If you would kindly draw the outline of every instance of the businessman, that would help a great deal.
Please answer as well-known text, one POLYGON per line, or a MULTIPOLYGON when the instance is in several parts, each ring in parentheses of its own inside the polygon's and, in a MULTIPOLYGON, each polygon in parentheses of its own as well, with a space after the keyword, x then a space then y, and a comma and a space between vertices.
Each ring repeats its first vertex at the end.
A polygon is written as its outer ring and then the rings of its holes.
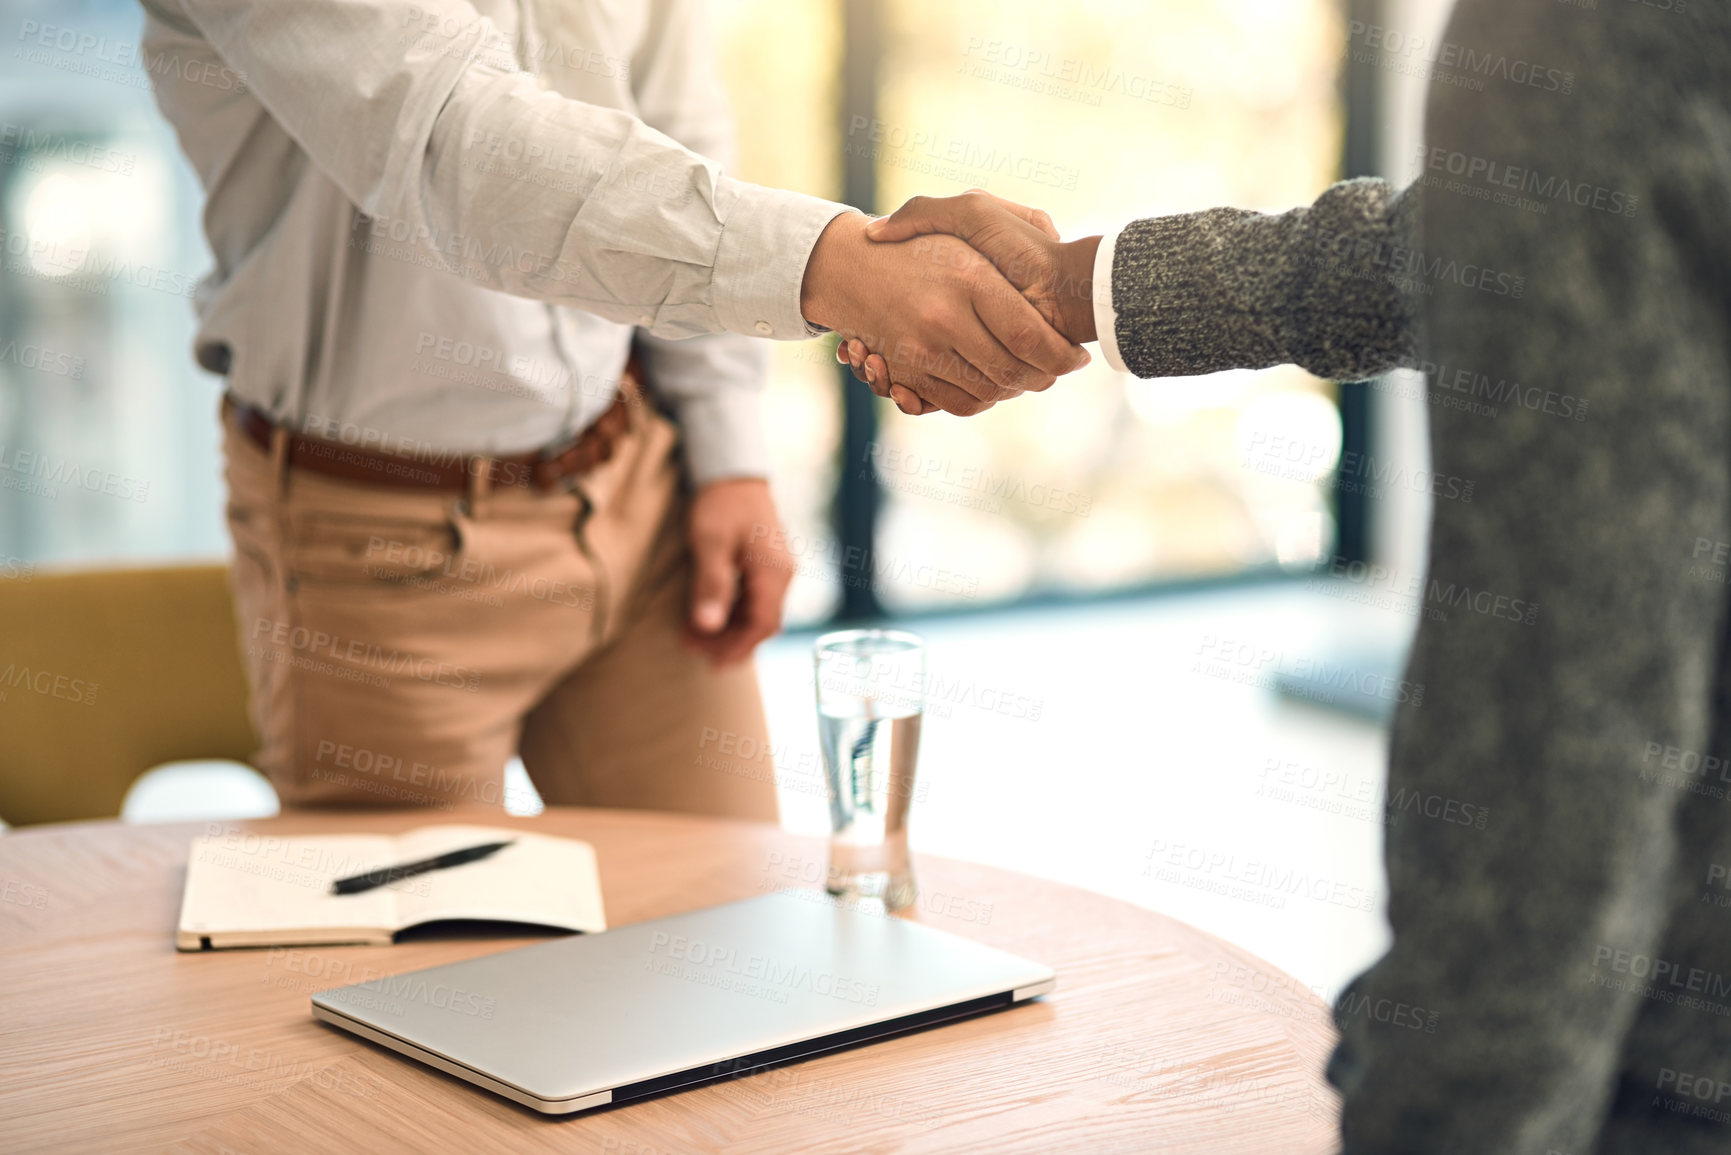
MULTIPOLYGON (((1273 216, 1223 209, 1132 223, 1115 235, 1062 246, 988 195, 912 204, 875 230, 887 241, 943 230, 980 245, 1074 341, 1098 338, 1112 363, 1146 378, 1293 363, 1341 380, 1417 365, 1437 398, 1490 387, 1506 398, 1492 418, 1447 404, 1430 407, 1433 471, 1474 482, 1474 500, 1435 502, 1429 580, 1524 599, 1543 608, 1532 626, 1473 612, 1421 620, 1406 677, 1429 692, 1395 713, 1389 791, 1489 809, 1488 828, 1403 820, 1386 830, 1392 950, 1349 987, 1335 1010, 1342 1037, 1328 1073, 1342 1092, 1345 1152, 1678 1155, 1731 1151, 1731 772, 1731 609, 1723 569, 1731 523, 1731 16, 1723 5, 1460 2, 1443 42, 1510 60, 1555 62, 1579 78, 1573 93, 1504 82, 1486 91, 1433 87, 1417 184, 1398 195, 1381 181, 1338 184, 1308 208, 1273 216), (1435 1033, 1380 1021, 1363 1008, 1407 1005, 1436 1013, 1435 1033), (1563 396, 1589 403, 1579 418, 1562 412, 1563 396)), ((852 362, 909 412, 927 403, 855 344, 852 362)))
POLYGON ((900 369, 937 403, 964 412, 1046 384, 1084 358, 960 240, 937 265, 909 246, 873 246, 847 207, 726 177, 731 133, 698 0, 595 3, 500 0, 143 0, 154 93, 206 190, 204 225, 217 266, 198 292, 197 362, 222 377, 235 601, 263 767, 285 804, 498 805, 505 761, 518 750, 547 802, 670 809, 757 818, 775 816, 773 776, 707 770, 704 748, 768 748, 751 650, 777 628, 790 567, 762 544, 776 539, 758 400, 766 364, 762 338, 803 339, 826 330, 900 334, 900 369))

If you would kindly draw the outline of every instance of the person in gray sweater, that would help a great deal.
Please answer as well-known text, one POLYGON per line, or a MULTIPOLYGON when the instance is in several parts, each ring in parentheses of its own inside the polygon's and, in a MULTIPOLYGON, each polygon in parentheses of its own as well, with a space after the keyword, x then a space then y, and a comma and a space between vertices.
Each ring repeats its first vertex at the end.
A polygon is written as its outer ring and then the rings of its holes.
MULTIPOLYGON (((995 259, 1074 341, 1101 337, 1138 376, 1172 376, 1291 363, 1342 381, 1422 365, 1434 400, 1491 387, 1517 399, 1488 416, 1441 402, 1429 406, 1434 471, 1473 482, 1473 500, 1435 502, 1428 579, 1519 598, 1542 608, 1532 625, 1477 612, 1420 622, 1406 678, 1428 689, 1394 716, 1388 789, 1488 808, 1487 825, 1403 821, 1386 830, 1391 950, 1349 986, 1335 1008, 1341 1037, 1327 1074, 1343 1095, 1343 1151, 1497 1155, 1632 1155, 1731 1152, 1731 655, 1727 648, 1731 543, 1731 5, 1684 0, 1460 0, 1445 42, 1574 72, 1573 90, 1493 80, 1484 92, 1438 83, 1429 101, 1421 176, 1400 194, 1378 181, 1337 184, 1309 207, 1273 217, 1224 209, 1133 223, 1111 242, 1053 243, 1041 218, 982 195, 915 203, 875 227, 882 238, 954 231, 995 259), (1434 1032, 1372 1011, 1401 1003, 1434 1013, 1434 1032)), ((910 412, 925 408, 854 344, 854 364, 910 412)))

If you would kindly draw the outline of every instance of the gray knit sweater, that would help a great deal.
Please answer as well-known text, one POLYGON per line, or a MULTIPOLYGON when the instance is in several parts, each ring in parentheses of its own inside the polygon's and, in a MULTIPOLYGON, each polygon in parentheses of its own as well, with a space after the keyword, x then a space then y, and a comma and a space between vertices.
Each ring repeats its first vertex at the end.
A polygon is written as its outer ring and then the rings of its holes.
POLYGON ((1356 179, 1331 187, 1312 206, 1273 216, 1226 208, 1137 222, 1120 235, 1114 260, 1113 291, 1118 342, 1127 366, 1140 377, 1174 376, 1293 363, 1321 376, 1354 381, 1415 360, 1415 279, 1444 274, 1442 258, 1428 259, 1416 246, 1415 190, 1396 195, 1384 181, 1356 179))
POLYGON ((1113 275, 1119 345, 1136 373, 1172 375, 1291 362, 1342 379, 1416 361, 1519 385, 1523 397, 1585 399, 1587 410, 1520 403, 1488 413, 1443 404, 1430 407, 1433 470, 1472 483, 1473 500, 1436 500, 1425 589, 1461 588, 1538 607, 1517 619, 1469 607, 1423 614, 1405 678, 1427 692, 1397 709, 1390 756, 1390 793, 1489 812, 1485 829, 1404 813, 1386 831, 1391 952, 1352 984, 1335 1009, 1343 1037, 1328 1072, 1344 1096, 1342 1127, 1347 1152, 1629 1155, 1731 1151, 1731 384, 1731 5, 1724 0, 1462 0, 1436 52, 1419 197, 1362 181, 1333 188, 1309 209, 1272 217, 1220 210, 1133 226, 1121 239, 1113 275), (1436 1029, 1414 1030, 1388 1008, 1422 1008, 1436 1029))

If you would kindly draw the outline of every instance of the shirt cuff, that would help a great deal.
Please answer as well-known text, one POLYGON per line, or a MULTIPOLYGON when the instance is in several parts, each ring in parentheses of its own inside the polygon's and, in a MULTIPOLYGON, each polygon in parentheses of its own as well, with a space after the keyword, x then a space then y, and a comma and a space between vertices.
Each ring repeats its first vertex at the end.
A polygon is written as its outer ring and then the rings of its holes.
POLYGON ((801 310, 801 296, 806 268, 819 237, 836 217, 853 210, 848 206, 797 193, 732 181, 737 198, 723 226, 713 271, 717 318, 725 330, 753 337, 783 340, 804 340, 821 334, 822 330, 808 324, 801 310))
POLYGON ((1114 302, 1112 285, 1116 246, 1124 229, 1120 228, 1104 236, 1098 249, 1093 276, 1093 298, 1097 333, 1102 351, 1110 367, 1120 372, 1130 372, 1121 355, 1116 332, 1117 313, 1114 302))
POLYGON ((713 482, 733 478, 766 478, 770 476, 770 457, 762 425, 760 395, 753 392, 723 392, 679 400, 673 406, 682 434, 687 464, 692 482, 700 487, 713 482))

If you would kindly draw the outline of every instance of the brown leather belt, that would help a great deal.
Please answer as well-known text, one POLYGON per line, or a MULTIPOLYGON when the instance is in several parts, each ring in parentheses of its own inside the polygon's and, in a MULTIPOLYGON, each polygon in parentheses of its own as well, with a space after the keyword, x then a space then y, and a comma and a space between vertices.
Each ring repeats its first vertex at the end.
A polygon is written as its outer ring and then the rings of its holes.
MULTIPOLYGON (((634 359, 625 369, 613 404, 572 442, 537 452, 497 457, 439 452, 392 453, 285 430, 287 466, 361 484, 463 492, 468 490, 472 477, 478 478, 485 463, 491 487, 523 487, 546 493, 559 489, 566 482, 581 477, 610 460, 631 423, 631 409, 642 403, 640 372, 634 359)), ((269 453, 279 427, 268 414, 231 396, 224 396, 223 413, 243 435, 269 453)))

